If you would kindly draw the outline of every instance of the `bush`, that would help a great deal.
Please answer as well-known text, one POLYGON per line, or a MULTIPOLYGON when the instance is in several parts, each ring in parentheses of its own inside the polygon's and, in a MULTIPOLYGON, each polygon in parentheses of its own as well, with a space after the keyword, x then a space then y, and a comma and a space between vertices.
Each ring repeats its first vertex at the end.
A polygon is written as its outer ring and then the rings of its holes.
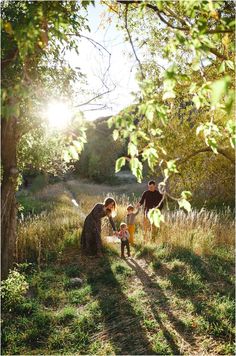
POLYGON ((27 291, 29 287, 28 283, 26 281, 25 277, 17 271, 15 270, 11 270, 7 279, 1 283, 1 292, 3 304, 3 308, 10 309, 14 307, 23 302, 25 298, 25 294, 27 291))
POLYGON ((44 211, 49 211, 53 208, 53 203, 37 199, 33 196, 25 195, 22 194, 17 197, 17 201, 19 205, 18 212, 18 218, 23 219, 24 219, 28 216, 35 215, 37 215, 44 211))

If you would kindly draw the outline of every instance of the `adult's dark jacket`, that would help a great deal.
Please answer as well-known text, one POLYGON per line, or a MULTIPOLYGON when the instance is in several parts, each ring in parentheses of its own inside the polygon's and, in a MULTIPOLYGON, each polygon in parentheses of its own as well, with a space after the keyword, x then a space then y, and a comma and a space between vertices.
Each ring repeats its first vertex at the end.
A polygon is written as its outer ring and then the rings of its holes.
MULTIPOLYGON (((161 201, 163 197, 163 195, 157 190, 153 191, 151 191, 148 190, 143 193, 140 202, 139 200, 140 205, 143 205, 144 203, 144 210, 146 214, 150 209, 157 207, 161 201)), ((163 201, 158 208, 161 210, 163 207, 163 201)))

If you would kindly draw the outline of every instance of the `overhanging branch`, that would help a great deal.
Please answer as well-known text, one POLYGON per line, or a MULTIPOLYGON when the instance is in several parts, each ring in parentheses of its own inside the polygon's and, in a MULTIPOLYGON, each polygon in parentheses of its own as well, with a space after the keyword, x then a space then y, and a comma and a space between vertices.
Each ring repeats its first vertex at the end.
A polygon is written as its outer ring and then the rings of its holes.
MULTIPOLYGON (((100 52, 105 51, 108 55, 108 65, 104 73, 103 72, 103 77, 102 79, 100 78, 101 81, 103 86, 106 90, 101 93, 98 94, 87 100, 86 101, 79 104, 75 105, 75 107, 80 107, 85 106, 89 104, 93 101, 113 91, 116 87, 116 85, 112 82, 114 86, 113 88, 109 88, 105 82, 105 79, 106 75, 109 71, 111 64, 111 53, 101 44, 88 36, 82 35, 79 33, 75 33, 77 34, 70 33, 72 34, 66 34, 70 36, 75 36, 86 39, 87 40, 100 52)), ((97 109, 92 109, 88 111, 95 110, 97 109)))
MULTIPOLYGON (((195 151, 183 158, 181 158, 178 160, 178 164, 182 164, 184 163, 195 156, 201 153, 208 152, 214 153, 210 147, 206 147, 195 151)), ((217 148, 218 153, 222 155, 227 159, 234 165, 235 165, 235 160, 232 156, 227 153, 225 149, 221 148, 217 148)))
MULTIPOLYGON (((160 11, 157 6, 148 3, 147 2, 146 7, 151 9, 156 13, 160 20, 164 23, 169 27, 175 30, 181 30, 179 31, 189 32, 191 31, 191 27, 187 24, 185 20, 181 18, 172 11, 171 9, 167 8, 167 10, 171 15, 173 17, 176 19, 180 22, 181 22, 182 26, 175 26, 169 21, 164 18, 163 15, 169 18, 169 17, 164 11, 160 11)), ((229 29, 225 29, 223 30, 219 28, 214 28, 216 29, 211 29, 204 32, 204 34, 228 33, 234 33, 234 31, 229 29)), ((223 54, 219 52, 216 48, 208 47, 207 47, 209 51, 219 58, 222 59, 226 60, 229 58, 223 54)), ((137 1, 133 0, 133 1, 118 0, 117 2, 126 5, 126 7, 130 4, 138 4, 142 3, 141 1, 137 1)))
POLYGON ((145 78, 145 74, 144 76, 142 65, 136 53, 132 39, 130 32, 128 28, 128 18, 127 20, 128 14, 128 4, 126 4, 125 15, 125 25, 126 31, 128 35, 131 46, 135 57, 139 65, 140 70, 143 81, 145 78))

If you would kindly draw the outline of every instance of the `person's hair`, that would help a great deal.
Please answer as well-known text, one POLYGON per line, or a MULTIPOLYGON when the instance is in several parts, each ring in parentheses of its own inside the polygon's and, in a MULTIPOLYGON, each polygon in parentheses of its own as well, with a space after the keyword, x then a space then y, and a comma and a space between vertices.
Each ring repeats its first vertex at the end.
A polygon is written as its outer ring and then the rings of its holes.
POLYGON ((112 210, 108 208, 106 208, 106 213, 107 215, 112 213, 112 210))
POLYGON ((150 180, 148 183, 148 185, 156 185, 156 182, 154 180, 150 180))
POLYGON ((134 209, 133 205, 128 205, 127 210, 134 210, 134 209))
POLYGON ((105 207, 112 203, 114 203, 114 210, 116 207, 116 203, 114 199, 110 197, 107 197, 104 201, 104 203, 105 207))
POLYGON ((127 226, 127 224, 123 222, 120 224, 120 228, 128 227, 127 226))

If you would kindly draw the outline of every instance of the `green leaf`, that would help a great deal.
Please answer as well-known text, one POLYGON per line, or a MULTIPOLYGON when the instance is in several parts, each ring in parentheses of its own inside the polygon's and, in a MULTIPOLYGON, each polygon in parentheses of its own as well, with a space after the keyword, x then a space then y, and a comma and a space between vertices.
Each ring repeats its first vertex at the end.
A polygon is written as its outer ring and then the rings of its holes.
POLYGON ((108 127, 109 128, 110 128, 114 125, 114 121, 115 117, 110 117, 112 118, 108 119, 107 123, 108 127))
POLYGON ((118 130, 114 130, 113 133, 113 138, 115 142, 119 137, 119 131, 118 130))
POLYGON ((166 92, 165 92, 162 98, 164 100, 170 99, 171 98, 175 98, 176 96, 174 91, 168 91, 166 92))
POLYGON ((198 110, 201 106, 201 102, 200 99, 198 95, 194 95, 193 99, 192 99, 195 104, 195 105, 198 110))
POLYGON ((230 143, 233 149, 234 147, 235 149, 236 143, 236 125, 235 121, 234 121, 230 119, 230 121, 229 119, 226 125, 226 131, 228 131, 230 137, 229 140, 230 138, 230 143))
POLYGON ((156 164, 157 164, 158 158, 158 154, 156 149, 152 147, 149 147, 145 149, 142 155, 145 161, 146 159, 148 160, 148 164, 152 171, 153 171, 156 164))
POLYGON ((163 7, 163 0, 156 0, 155 4, 158 8, 158 10, 162 11, 163 7))
POLYGON ((86 10, 89 4, 90 6, 91 1, 89 0, 82 0, 81 2, 82 8, 83 6, 86 10))
POLYGON ((234 134, 235 136, 236 132, 236 125, 235 121, 234 121, 230 119, 231 120, 228 120, 226 125, 226 129, 229 133, 233 135, 234 134))
POLYGON ((145 115, 147 109, 147 105, 145 103, 141 103, 143 104, 139 105, 139 111, 141 115, 145 115))
POLYGON ((192 198, 192 193, 189 191, 183 191, 181 194, 181 198, 186 199, 190 198, 191 196, 192 198))
POLYGON ((153 107, 149 105, 147 108, 145 115, 146 115, 147 119, 151 122, 153 121, 154 117, 154 112, 155 108, 153 108, 153 107))
POLYGON ((77 150, 78 153, 80 153, 83 149, 84 146, 83 143, 78 140, 73 140, 73 144, 77 150))
POLYGON ((137 147, 134 143, 130 142, 129 141, 128 148, 128 154, 132 155, 130 156, 133 157, 138 155, 138 151, 137 147))
POLYGON ((230 138, 230 143, 233 149, 235 149, 236 147, 236 136, 230 138))
POLYGON ((201 133, 200 132, 204 130, 204 124, 199 125, 196 129, 196 134, 197 136, 201 133))
POLYGON ((143 167, 142 163, 138 160, 138 158, 134 157, 136 158, 131 158, 130 163, 130 167, 132 172, 136 177, 138 182, 141 183, 142 177, 142 171, 143 167))
POLYGON ((74 146, 71 145, 69 148, 69 153, 74 160, 77 160, 79 157, 78 153, 74 146))
POLYGON ((79 140, 83 143, 87 143, 86 134, 84 133, 80 133, 82 134, 79 138, 79 140))
POLYGON ((211 147, 212 151, 216 154, 218 154, 217 147, 217 143, 215 138, 213 137, 207 137, 206 140, 206 144, 211 147))
POLYGON ((227 91, 229 83, 230 83, 230 78, 231 77, 227 76, 225 77, 214 82, 213 82, 211 86, 212 90, 211 102, 212 106, 213 106, 217 105, 220 101, 221 97, 225 95, 227 91))
POLYGON ((151 127, 150 132, 152 136, 160 135, 164 132, 160 129, 158 127, 157 129, 152 128, 151 127))
POLYGON ((190 212, 191 210, 191 205, 186 199, 182 198, 178 200, 178 203, 180 208, 184 208, 187 212, 190 212))
POLYGON ((65 150, 63 153, 63 160, 67 163, 69 163, 71 159, 70 155, 69 154, 68 150, 65 150))
POLYGON ((153 224, 157 227, 159 228, 160 227, 160 223, 163 222, 164 222, 164 216, 158 208, 152 208, 154 209, 150 209, 148 213, 148 217, 151 223, 152 224, 153 224))
POLYGON ((220 74, 224 72, 225 72, 225 65, 226 61, 222 61, 222 62, 219 68, 219 72, 218 70, 219 74, 220 74))
POLYGON ((228 60, 226 60, 225 62, 228 67, 233 70, 235 69, 234 66, 235 68, 234 63, 235 62, 228 60))
POLYGON ((115 171, 115 173, 119 172, 121 170, 122 166, 124 166, 126 162, 126 158, 124 157, 120 157, 120 158, 116 160, 115 171))
POLYGON ((199 71, 200 67, 200 63, 198 59, 197 61, 194 62, 191 67, 193 71, 199 71))
POLYGON ((190 94, 194 94, 196 91, 197 85, 194 81, 190 86, 189 91, 190 94))
POLYGON ((167 167, 169 171, 174 173, 178 173, 178 171, 176 167, 175 160, 169 160, 171 161, 167 161, 167 167))

